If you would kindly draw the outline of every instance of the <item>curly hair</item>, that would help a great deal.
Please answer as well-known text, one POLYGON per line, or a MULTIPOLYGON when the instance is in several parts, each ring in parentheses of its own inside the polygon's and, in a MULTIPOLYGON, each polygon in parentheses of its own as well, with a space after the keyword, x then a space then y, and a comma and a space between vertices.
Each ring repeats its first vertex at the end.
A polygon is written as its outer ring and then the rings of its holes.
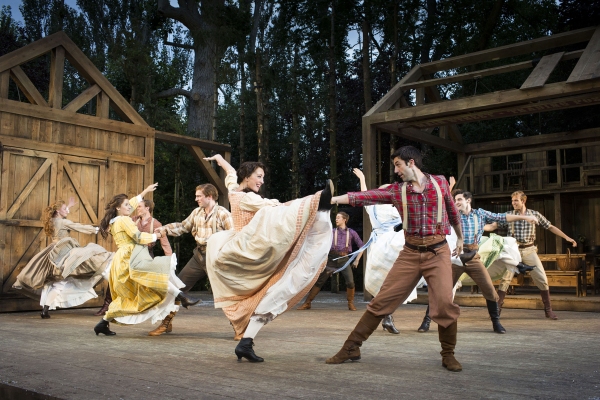
POLYGON ((53 236, 55 231, 54 224, 52 220, 57 214, 57 212, 62 206, 66 204, 64 200, 58 200, 53 203, 45 208, 42 213, 41 220, 43 224, 44 233, 49 237, 53 236))
POLYGON ((118 194, 111 199, 107 204, 105 208, 105 214, 101 221, 99 225, 99 229, 100 233, 105 240, 110 232, 110 220, 117 216, 117 208, 121 206, 128 197, 126 194, 118 194))

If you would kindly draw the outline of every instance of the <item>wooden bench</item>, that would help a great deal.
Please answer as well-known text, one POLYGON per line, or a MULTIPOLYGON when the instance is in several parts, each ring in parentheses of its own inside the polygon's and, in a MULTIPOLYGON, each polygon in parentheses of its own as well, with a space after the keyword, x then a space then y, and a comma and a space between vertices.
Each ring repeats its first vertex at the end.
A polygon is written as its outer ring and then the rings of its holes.
MULTIPOLYGON (((568 271, 546 270, 545 271, 548 281, 548 285, 551 287, 571 287, 575 288, 577 297, 582 296, 582 278, 581 271, 568 271)), ((535 286, 535 285, 528 271, 525 275, 519 274, 514 277, 509 285, 516 287, 526 287, 535 286)), ((501 282, 501 280, 497 280, 492 283, 497 287, 501 282)), ((474 285, 474 287, 477 292, 477 288, 474 285)))

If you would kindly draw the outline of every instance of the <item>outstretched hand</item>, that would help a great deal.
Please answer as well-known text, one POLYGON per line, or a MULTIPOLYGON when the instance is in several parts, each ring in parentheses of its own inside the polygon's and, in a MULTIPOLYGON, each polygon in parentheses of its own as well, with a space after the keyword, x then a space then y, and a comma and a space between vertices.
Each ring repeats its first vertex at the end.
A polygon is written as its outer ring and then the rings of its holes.
POLYGON ((539 225, 539 222, 536 216, 530 215, 531 216, 526 216, 524 217, 526 221, 535 225, 539 225))
POLYGON ((76 201, 74 197, 69 197, 68 204, 67 203, 67 208, 69 208, 73 207, 76 203, 76 201))
POLYGON ((449 179, 449 188, 451 192, 456 183, 456 178, 455 180, 454 176, 450 176, 449 179))
POLYGON ((353 168, 353 173, 360 179, 365 179, 364 173, 358 168, 353 168))

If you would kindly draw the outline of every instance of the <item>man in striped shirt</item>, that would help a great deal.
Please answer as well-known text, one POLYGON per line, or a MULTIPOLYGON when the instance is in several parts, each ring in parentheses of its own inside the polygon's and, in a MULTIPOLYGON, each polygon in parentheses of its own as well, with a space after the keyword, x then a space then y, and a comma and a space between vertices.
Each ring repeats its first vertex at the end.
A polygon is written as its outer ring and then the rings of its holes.
MULTIPOLYGON (((530 265, 534 265, 537 267, 530 274, 535 284, 539 288, 543 303, 546 317, 554 320, 559 319, 552 310, 550 298, 548 281, 542 264, 537 254, 537 246, 535 246, 536 233, 535 226, 525 221, 509 222, 499 224, 500 227, 508 227, 510 236, 514 237, 518 243, 523 263, 530 265)), ((514 210, 507 213, 507 215, 532 216, 538 220, 540 226, 563 238, 576 247, 577 243, 558 228, 552 225, 543 215, 536 211, 526 208, 525 204, 527 197, 522 191, 515 191, 511 197, 511 202, 514 210)), ((498 291, 499 299, 499 306, 502 307, 507 290, 515 273, 507 270, 503 277, 498 291)))
POLYGON ((443 176, 430 175, 422 172, 422 154, 413 146, 405 146, 396 150, 391 156, 396 172, 405 183, 395 183, 386 188, 350 193, 332 198, 332 204, 349 204, 353 206, 362 206, 380 204, 394 204, 402 217, 405 236, 405 245, 383 283, 379 293, 368 305, 366 311, 338 353, 325 361, 329 364, 338 364, 348 360, 357 360, 361 358, 360 348, 362 344, 374 331, 385 316, 393 313, 396 309, 410 294, 420 278, 424 276, 428 284, 432 319, 438 323, 439 339, 441 344, 442 365, 449 370, 457 372, 462 370, 462 366, 453 355, 457 337, 457 320, 460 313, 459 306, 453 303, 451 256, 450 249, 446 241, 446 236, 453 226, 457 236, 456 254, 462 253, 463 241, 459 214, 449 191, 448 183, 443 176))
MULTIPOLYGON (((463 265, 452 264, 452 270, 453 284, 455 284, 463 273, 469 275, 482 291, 493 326, 493 331, 503 335, 506 331, 500 323, 500 315, 498 303, 498 298, 491 279, 477 252, 482 235, 486 224, 511 222, 523 220, 536 225, 538 220, 532 216, 526 216, 507 214, 497 214, 481 209, 472 209, 472 196, 470 192, 458 189, 453 192, 456 206, 460 213, 461 223, 464 239, 464 247, 465 253, 459 256, 463 265)), ((428 306, 426 317, 429 310, 428 306)))

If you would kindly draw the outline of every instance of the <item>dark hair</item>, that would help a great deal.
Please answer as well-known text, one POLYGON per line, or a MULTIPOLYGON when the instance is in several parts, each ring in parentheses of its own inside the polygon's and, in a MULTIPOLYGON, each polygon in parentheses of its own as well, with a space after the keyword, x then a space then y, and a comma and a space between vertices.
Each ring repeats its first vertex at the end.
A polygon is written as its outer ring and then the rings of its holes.
POLYGON ((196 187, 196 191, 201 191, 203 195, 207 197, 211 197, 214 201, 218 201, 218 191, 216 187, 214 185, 207 183, 208 184, 203 184, 199 185, 196 187))
POLYGON ((422 155, 419 150, 412 146, 404 146, 397 149, 392 153, 391 158, 392 161, 397 157, 401 158, 407 165, 411 159, 413 159, 416 167, 422 170, 422 155))
POLYGON ((344 219, 346 224, 348 223, 350 216, 345 212, 341 211, 340 210, 337 214, 341 215, 343 219, 344 219))
POLYGON ((144 206, 149 208, 149 212, 152 216, 155 205, 156 204, 152 201, 154 200, 147 199, 143 199, 142 202, 144 205, 144 206))
POLYGON ((454 198, 458 195, 463 195, 463 196, 465 200, 472 199, 473 197, 471 192, 462 190, 463 189, 456 189, 452 191, 452 197, 454 198))
POLYGON ((238 184, 242 183, 244 179, 250 176, 259 168, 266 172, 266 168, 264 164, 260 162, 251 161, 245 162, 241 164, 237 171, 237 180, 238 184))
POLYGON ((125 194, 118 194, 111 199, 107 204, 105 208, 105 214, 101 221, 99 225, 99 229, 102 236, 105 240, 108 236, 109 232, 110 220, 118 215, 116 209, 122 205, 124 201, 128 199, 128 196, 125 194))

